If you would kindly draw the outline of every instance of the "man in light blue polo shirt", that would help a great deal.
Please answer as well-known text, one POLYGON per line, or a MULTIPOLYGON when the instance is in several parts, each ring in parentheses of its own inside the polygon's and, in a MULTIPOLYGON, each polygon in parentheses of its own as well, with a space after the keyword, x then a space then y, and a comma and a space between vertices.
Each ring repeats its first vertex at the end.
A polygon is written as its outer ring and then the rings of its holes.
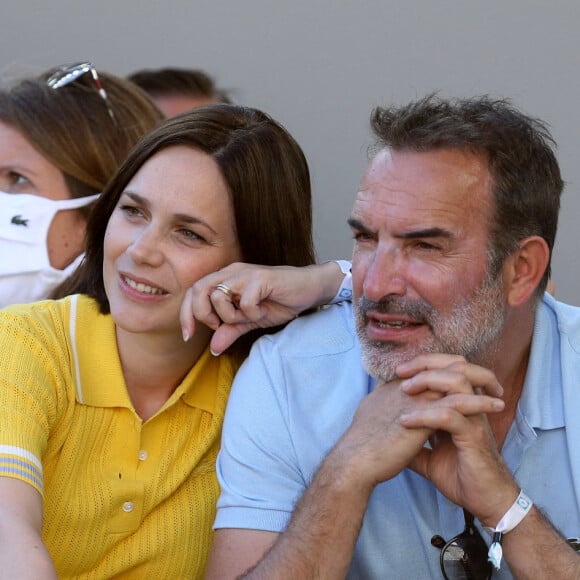
POLYGON ((405 106, 376 109, 371 122, 379 145, 361 183, 349 222, 354 237, 352 306, 346 302, 293 322, 280 334, 260 339, 236 378, 229 403, 217 470, 222 488, 208 578, 287 578, 490 578, 577 578, 580 574, 580 558, 566 540, 580 535, 580 312, 545 295, 563 185, 548 129, 504 101, 487 98, 446 100, 431 96, 405 106))

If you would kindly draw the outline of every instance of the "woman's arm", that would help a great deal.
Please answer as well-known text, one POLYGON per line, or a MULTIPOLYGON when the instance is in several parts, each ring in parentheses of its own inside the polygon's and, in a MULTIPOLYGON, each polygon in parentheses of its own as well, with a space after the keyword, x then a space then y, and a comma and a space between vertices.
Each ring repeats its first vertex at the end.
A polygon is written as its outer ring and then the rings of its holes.
POLYGON ((232 264, 199 280, 188 292, 181 308, 181 322, 185 341, 192 336, 195 329, 195 319, 216 331, 211 341, 212 353, 220 354, 244 334, 257 328, 265 328, 284 324, 305 310, 334 302, 350 299, 350 262, 332 261, 304 267, 276 266, 270 267, 239 263, 232 264))
POLYGON ((36 580, 40 578, 44 580, 56 579, 57 577, 52 561, 41 539, 42 515, 42 500, 38 492, 31 486, 25 482, 7 477, 0 477, 0 566, 2 578, 17 578, 21 580, 36 580))

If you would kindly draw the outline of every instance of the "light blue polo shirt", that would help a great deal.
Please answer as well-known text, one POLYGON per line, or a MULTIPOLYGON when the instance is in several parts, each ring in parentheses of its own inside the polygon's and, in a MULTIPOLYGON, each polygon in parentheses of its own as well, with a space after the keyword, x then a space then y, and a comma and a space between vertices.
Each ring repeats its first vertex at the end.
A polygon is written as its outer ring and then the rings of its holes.
MULTIPOLYGON (((282 332, 259 339, 237 376, 228 403, 217 473, 222 488, 215 528, 246 528, 282 532, 287 525, 295 505, 312 480, 321 461, 350 424, 359 404, 375 385, 361 366, 360 347, 355 333, 351 303, 343 303, 295 321, 282 332)), ((580 537, 580 309, 564 305, 547 295, 538 306, 529 366, 517 413, 501 452, 515 479, 565 537, 580 537)), ((439 551, 429 541, 435 533, 448 540, 464 529, 463 510, 442 496, 431 483, 408 469, 394 478, 376 487, 369 502, 348 577, 353 579, 404 578, 440 578, 439 551)), ((506 563, 493 578, 511 578, 506 563)))

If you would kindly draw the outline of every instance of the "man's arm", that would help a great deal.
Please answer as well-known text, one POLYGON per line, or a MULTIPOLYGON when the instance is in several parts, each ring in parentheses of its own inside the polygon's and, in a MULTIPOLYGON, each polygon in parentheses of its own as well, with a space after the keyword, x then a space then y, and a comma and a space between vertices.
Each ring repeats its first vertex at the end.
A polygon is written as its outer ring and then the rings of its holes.
POLYGON ((205 578, 207 580, 224 580, 238 578, 254 566, 256 562, 260 561, 276 540, 279 535, 278 533, 255 530, 227 528, 216 530, 205 578))
MULTIPOLYGON (((229 530, 220 532, 219 541, 214 549, 220 552, 212 555, 212 571, 214 578, 235 578, 239 576, 259 579, 344 578, 350 564, 370 495, 377 484, 395 476, 416 456, 432 432, 428 429, 405 429, 399 422, 400 415, 415 408, 430 407, 444 399, 443 393, 428 391, 409 397, 400 388, 400 381, 378 384, 374 391, 363 400, 350 427, 324 460, 312 483, 299 503, 285 532, 280 535, 260 563, 246 573, 251 561, 269 548, 276 536, 263 536, 244 530, 229 530)), ((464 412, 469 413, 493 412, 497 399, 488 396, 467 394, 464 412)))
POLYGON ((553 527, 534 506, 531 511, 517 527, 504 535, 502 544, 504 556, 514 577, 520 579, 557 578, 561 580, 580 580, 580 556, 553 527))
POLYGON ((264 579, 275 580, 305 578, 344 578, 348 570, 368 500, 374 486, 361 489, 354 478, 344 475, 350 470, 344 463, 341 450, 338 446, 325 460, 314 481, 299 504, 286 531, 280 535, 269 532, 258 532, 251 530, 218 530, 212 550, 207 578, 224 580, 238 578, 264 579))
POLYGON ((22 580, 36 580, 41 579, 48 580, 57 578, 51 559, 41 539, 42 515, 42 500, 38 492, 30 485, 22 481, 6 477, 0 477, 0 566, 1 572, 0 577, 22 580))
MULTIPOLYGON (((496 445, 485 414, 465 414, 453 404, 414 410, 408 415, 400 417, 402 422, 407 428, 430 429, 443 435, 432 439, 430 449, 423 448, 412 460, 410 467, 432 481, 440 491, 455 503, 464 507, 476 516, 484 526, 495 528, 518 496, 519 486, 505 465, 496 445)), ((515 578, 556 578, 564 580, 580 578, 580 557, 542 514, 534 506, 519 524, 503 536, 503 554, 515 578)), ((436 388, 450 377, 439 371, 452 369, 459 375, 470 366, 460 362, 444 368, 446 355, 423 355, 401 366, 414 378, 402 387, 411 393, 419 393, 424 388, 436 388)), ((472 373, 466 372, 467 385, 479 386, 472 373)))

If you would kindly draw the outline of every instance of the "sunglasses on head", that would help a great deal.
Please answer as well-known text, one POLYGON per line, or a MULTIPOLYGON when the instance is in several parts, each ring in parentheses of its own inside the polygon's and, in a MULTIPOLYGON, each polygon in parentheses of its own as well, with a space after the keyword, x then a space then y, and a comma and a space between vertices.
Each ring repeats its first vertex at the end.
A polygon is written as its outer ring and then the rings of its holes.
POLYGON ((492 572, 492 566, 488 559, 488 547, 478 530, 474 524, 474 516, 464 509, 465 529, 459 534, 446 542, 441 536, 436 535, 431 538, 431 544, 441 550, 440 559, 441 570, 445 580, 490 580, 492 572))
POLYGON ((66 86, 74 82, 84 74, 90 73, 99 94, 103 100, 107 108, 109 115, 116 125, 116 119, 106 92, 102 85, 96 69, 92 63, 87 62, 73 64, 60 66, 47 80, 47 85, 51 88, 55 90, 66 86))

